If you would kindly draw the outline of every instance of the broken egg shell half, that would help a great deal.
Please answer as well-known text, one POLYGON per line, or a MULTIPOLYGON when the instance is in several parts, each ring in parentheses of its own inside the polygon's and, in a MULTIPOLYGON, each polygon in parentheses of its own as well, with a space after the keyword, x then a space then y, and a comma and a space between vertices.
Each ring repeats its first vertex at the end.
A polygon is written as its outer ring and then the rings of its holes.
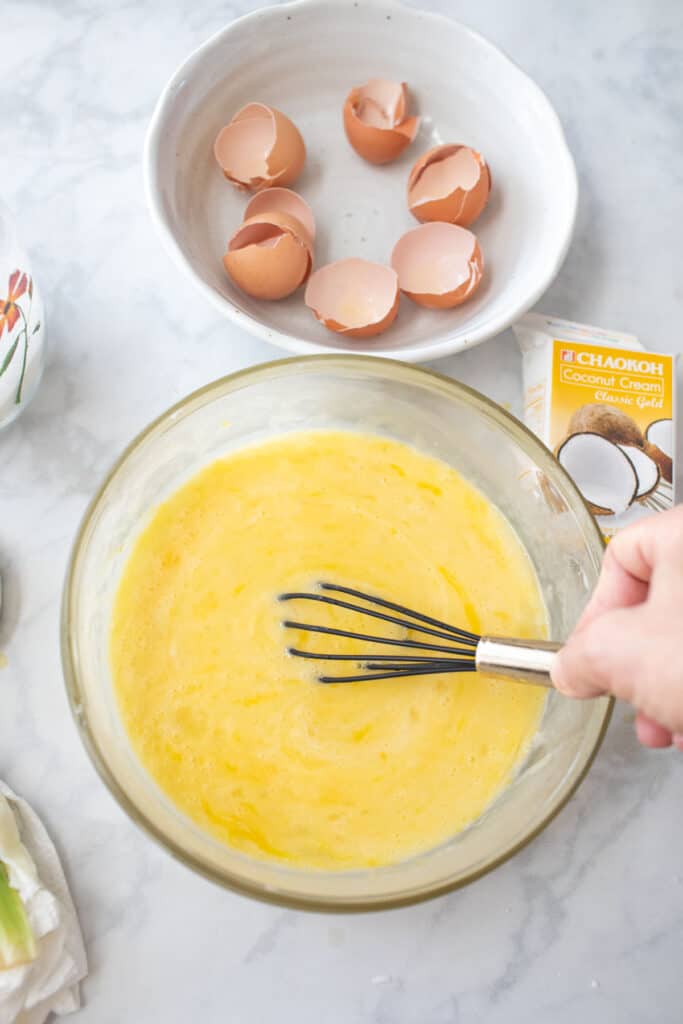
POLYGON ((312 264, 312 252, 307 233, 301 222, 287 214, 273 212, 253 216, 245 220, 229 241, 228 250, 223 258, 225 270, 238 287, 251 296, 259 299, 274 300, 284 298, 299 288, 309 276, 312 264))
POLYGON ((315 239, 316 227, 314 215, 309 205, 299 194, 292 190, 280 187, 271 187, 260 191, 250 200, 244 212, 244 220, 257 215, 271 213, 283 213, 297 219, 305 230, 311 245, 315 239))
POLYGON ((638 482, 635 500, 643 500, 655 491, 660 481, 660 471, 656 462, 641 447, 619 444, 618 446, 629 459, 635 469, 638 482))
POLYGON ((405 84, 381 79, 370 79, 365 85, 352 89, 346 99, 343 110, 344 127, 349 142, 356 152, 366 160, 374 164, 388 163, 398 157, 413 140, 419 127, 420 117, 405 118, 407 99, 407 88, 405 84))
POLYGON ((459 305, 469 299, 475 292, 482 278, 484 265, 483 256, 476 236, 465 228, 448 223, 433 222, 425 224, 406 233, 397 242, 392 253, 391 264, 398 276, 400 289, 417 304, 430 308, 444 309, 459 305))
POLYGON ((331 331, 356 338, 370 338, 386 330, 393 322, 397 315, 399 300, 398 276, 390 267, 357 258, 350 258, 328 264, 322 267, 311 276, 306 289, 305 302, 320 322, 331 331))
POLYGON ((251 103, 241 109, 219 133, 214 144, 214 155, 225 177, 240 189, 255 191, 277 185, 284 186, 293 183, 303 168, 306 152, 302 136, 291 120, 278 110, 259 103, 251 103))
POLYGON ((467 227, 480 215, 488 201, 491 189, 491 175, 488 165, 479 152, 465 145, 448 144, 436 147, 424 154, 417 160, 410 173, 407 191, 408 205, 411 212, 420 222, 443 221, 467 227))
POLYGON ((557 453, 558 461, 571 477, 595 515, 619 515, 629 507, 637 496, 639 483, 636 469, 627 454, 617 445, 600 434, 587 432, 571 434, 560 446, 557 453))

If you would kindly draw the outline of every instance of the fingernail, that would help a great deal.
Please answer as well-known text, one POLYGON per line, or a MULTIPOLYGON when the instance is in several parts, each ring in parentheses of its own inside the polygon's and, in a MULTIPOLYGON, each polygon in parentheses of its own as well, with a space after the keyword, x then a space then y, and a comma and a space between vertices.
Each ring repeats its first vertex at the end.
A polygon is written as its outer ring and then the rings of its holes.
POLYGON ((636 718, 636 731, 639 742, 648 748, 658 749, 670 747, 672 742, 672 734, 658 723, 641 712, 639 712, 636 718))
POLYGON ((683 733, 678 733, 673 736, 673 742, 676 747, 679 751, 683 752, 683 733))

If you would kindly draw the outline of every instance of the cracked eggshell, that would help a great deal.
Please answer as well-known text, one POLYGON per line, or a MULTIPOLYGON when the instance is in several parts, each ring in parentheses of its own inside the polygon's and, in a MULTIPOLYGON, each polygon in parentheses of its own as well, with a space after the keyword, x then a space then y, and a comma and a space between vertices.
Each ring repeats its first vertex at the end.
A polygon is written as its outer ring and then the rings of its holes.
POLYGON ((301 134, 291 120, 278 110, 259 103, 251 103, 241 109, 219 133, 214 144, 214 155, 225 177, 240 189, 255 191, 277 185, 282 186, 291 184, 299 175, 305 162, 306 150, 301 134))
POLYGON ((422 222, 443 221, 467 227, 480 215, 487 203, 491 188, 491 175, 488 165, 479 152, 464 145, 449 144, 436 147, 420 157, 413 166, 409 178, 407 192, 408 205, 412 214, 422 222))
POLYGON ((379 79, 370 79, 365 85, 352 89, 346 99, 343 110, 344 128, 350 144, 361 157, 374 164, 382 164, 392 161, 402 153, 413 140, 418 129, 420 121, 419 117, 404 118, 407 101, 407 88, 405 84, 379 79))
POLYGON ((269 212, 247 218, 231 238, 223 262, 226 271, 231 278, 244 292, 258 299, 273 300, 284 298, 301 286, 309 276, 312 264, 312 252, 307 233, 301 222, 285 213, 269 212))
POLYGON ((306 289, 305 302, 320 322, 331 331, 356 338, 370 338, 386 330, 393 322, 397 315, 399 300, 398 276, 390 267, 356 258, 351 258, 332 263, 322 267, 311 276, 306 289))
POLYGON ((592 511, 597 515, 619 515, 627 510, 637 496, 639 481, 633 464, 627 455, 619 446, 598 433, 584 432, 571 434, 560 446, 557 453, 558 461, 572 478, 592 511))
POLYGON ((395 245, 392 253, 391 264, 397 274, 401 290, 417 304, 430 308, 449 308, 462 304, 474 294, 482 278, 484 262, 482 253, 476 236, 465 228, 448 223, 435 222, 425 224, 404 234, 395 245))
POLYGON ((297 193, 289 189, 280 187, 271 187, 260 191, 250 200, 244 212, 244 220, 257 215, 273 212, 286 214, 297 219, 305 230, 311 246, 315 238, 316 228, 314 215, 308 203, 297 193))

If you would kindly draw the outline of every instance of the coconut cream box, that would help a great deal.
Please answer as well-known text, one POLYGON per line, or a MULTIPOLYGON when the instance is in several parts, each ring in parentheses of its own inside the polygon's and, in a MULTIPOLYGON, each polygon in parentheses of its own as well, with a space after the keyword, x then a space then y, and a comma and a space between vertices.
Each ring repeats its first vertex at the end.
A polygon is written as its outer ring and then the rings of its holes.
POLYGON ((596 518, 606 538, 637 519, 671 507, 674 501, 675 355, 647 352, 635 337, 539 314, 527 314, 514 328, 523 356, 525 423, 544 441, 573 479, 596 518))

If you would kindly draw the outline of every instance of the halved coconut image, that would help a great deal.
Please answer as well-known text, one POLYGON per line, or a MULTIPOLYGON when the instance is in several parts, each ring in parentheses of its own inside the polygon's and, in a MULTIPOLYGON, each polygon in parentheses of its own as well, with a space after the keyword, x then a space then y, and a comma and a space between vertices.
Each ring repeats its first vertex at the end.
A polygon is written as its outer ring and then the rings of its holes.
POLYGON ((646 431, 646 439, 651 443, 655 445, 665 454, 669 457, 673 459, 673 423, 671 419, 661 419, 655 421, 649 425, 646 431))
POLYGON ((617 445, 630 460, 636 472, 638 484, 635 500, 640 501, 650 496, 656 489, 660 480, 660 471, 656 462, 641 448, 631 445, 617 445))
POLYGON ((673 481, 673 456, 674 446, 673 423, 671 419, 659 419, 649 425, 645 433, 645 450, 658 465, 662 478, 670 485, 673 481))
POLYGON ((568 436, 556 452, 557 457, 576 482, 595 514, 602 515, 620 515, 634 500, 652 510, 663 510, 671 505, 670 493, 673 476, 673 425, 670 419, 655 420, 644 433, 633 419, 621 409, 599 403, 586 403, 574 412, 568 424, 568 436), (623 505, 633 479, 618 454, 593 440, 574 442, 579 437, 601 439, 627 459, 636 477, 636 489, 627 505, 623 505), (605 476, 595 469, 597 459, 605 469, 605 476), (598 492, 598 484, 606 487, 609 493, 598 492), (621 480, 612 496, 613 481, 621 480), (569 469, 568 460, 574 468, 569 469), (661 488, 664 493, 655 493, 661 488), (571 441, 570 448, 564 448, 571 441))
POLYGON ((557 456, 560 463, 572 478, 595 515, 618 515, 626 510, 637 496, 639 485, 636 469, 628 456, 619 446, 598 433, 585 431, 570 435, 558 449, 557 456))

